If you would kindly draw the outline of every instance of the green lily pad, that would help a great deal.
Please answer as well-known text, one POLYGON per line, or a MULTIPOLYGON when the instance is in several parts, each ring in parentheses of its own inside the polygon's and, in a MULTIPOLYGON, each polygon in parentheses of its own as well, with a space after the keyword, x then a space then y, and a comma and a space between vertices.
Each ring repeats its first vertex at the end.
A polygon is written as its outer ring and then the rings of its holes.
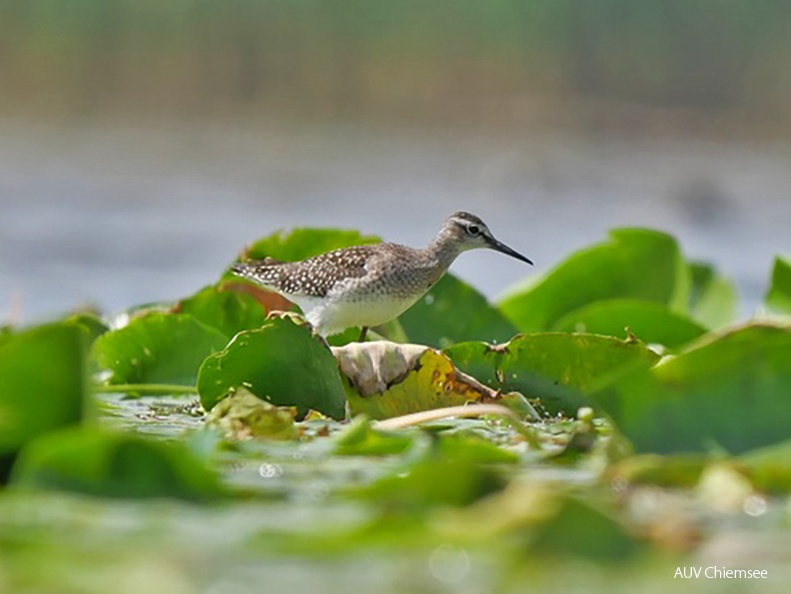
POLYGON ((345 417, 345 394, 336 362, 329 349, 317 340, 307 328, 294 323, 289 319, 268 319, 260 329, 241 332, 221 351, 207 358, 201 367, 198 379, 198 388, 202 404, 207 411, 237 387, 244 387, 260 398, 278 406, 296 406, 302 415, 310 408, 340 420, 345 417))
POLYGON ((536 333, 518 336, 504 345, 494 347, 484 343, 461 343, 444 350, 456 367, 492 388, 506 392, 515 391, 523 394, 530 399, 539 398, 547 410, 554 413, 560 411, 573 416, 579 407, 591 404, 586 395, 602 384, 607 378, 632 365, 651 365, 660 358, 638 341, 626 341, 610 337, 590 334, 536 333))
POLYGON ((154 312, 132 320, 127 326, 104 334, 95 341, 92 350, 92 357, 100 369, 112 372, 105 383, 112 384, 157 384, 194 385, 200 365, 207 356, 222 349, 227 343, 227 337, 216 329, 202 323, 189 314, 167 314, 154 312))
POLYGON ((724 450, 735 454, 791 438, 791 425, 787 422, 791 415, 791 328, 757 324, 714 337, 705 337, 690 346, 682 354, 664 361, 652 369, 635 369, 592 396, 634 446, 636 452, 673 453, 724 450))
POLYGON ((358 415, 335 439, 335 455, 355 455, 378 456, 398 454, 410 448, 415 441, 413 436, 397 432, 380 431, 373 428, 371 420, 363 415, 358 415))
POLYGON ((737 315, 738 295, 735 285, 731 280, 720 275, 713 266, 702 262, 692 262, 689 266, 692 281, 689 306, 689 316, 698 323, 708 328, 717 328, 725 325, 733 321, 737 315))
POLYGON ((791 313, 791 261, 779 256, 775 258, 772 272, 771 283, 766 295, 764 301, 771 309, 784 313, 791 313))
POLYGON ((499 447, 487 439, 473 433, 456 433, 447 435, 441 435, 433 444, 435 454, 448 459, 459 458, 482 464, 517 464, 521 458, 514 452, 499 447))
POLYGON ((88 407, 87 388, 86 352, 88 340, 87 333, 75 324, 61 322, 37 327, 8 336, 0 345, 0 449, 0 455, 12 454, 33 438, 58 428, 79 423, 85 415, 88 407))
POLYGON ((620 563, 642 551, 646 546, 633 538, 615 518, 576 498, 566 497, 560 505, 557 513, 549 520, 539 527, 531 543, 531 550, 536 554, 557 557, 576 557, 598 562, 611 562, 620 563))
POLYGON ((749 478, 751 483, 758 489, 764 492, 775 493, 785 495, 791 490, 791 440, 750 451, 735 459, 735 463, 749 478))
POLYGON ((663 304, 632 300, 608 300, 593 303, 567 314, 555 323, 553 330, 564 332, 583 332, 613 336, 626 337, 628 327, 631 334, 646 343, 661 344, 671 349, 679 347, 703 335, 706 329, 685 316, 671 311, 663 304))
MULTIPOLYGON (((411 463, 405 470, 397 475, 388 475, 359 491, 360 496, 380 503, 384 503, 390 508, 397 508, 415 511, 439 505, 458 507, 468 505, 485 496, 501 490, 506 484, 503 475, 496 466, 480 462, 479 458, 481 453, 476 443, 470 451, 462 439, 455 438, 453 446, 439 449, 432 448, 425 454, 411 463)), ((440 441, 445 438, 437 437, 440 441)))
POLYGON ((266 237, 257 240, 246 248, 244 254, 245 259, 261 259, 268 257, 287 262, 300 260, 340 248, 376 243, 380 241, 380 237, 369 235, 364 235, 355 230, 311 228, 296 228, 289 231, 280 230, 266 237))
POLYGON ((97 314, 90 312, 79 312, 67 317, 63 322, 74 324, 81 327, 86 331, 90 341, 91 342, 108 331, 109 327, 97 314))
POLYGON ((8 342, 9 342, 14 335, 14 332, 11 326, 0 326, 0 349, 8 342))
POLYGON ((688 268, 674 238, 661 232, 645 229, 618 229, 610 232, 609 241, 575 253, 542 278, 536 279, 509 292, 500 303, 500 309, 521 332, 547 331, 566 314, 596 301, 614 299, 629 299, 665 304, 671 311, 684 312, 687 305, 690 281, 688 268))
POLYGON ((217 476, 181 444, 162 442, 132 434, 114 433, 89 428, 71 428, 45 435, 27 445, 21 453, 12 471, 12 485, 25 488, 72 491, 101 497, 135 498, 167 497, 197 501, 211 500, 221 495, 222 490, 217 476))
POLYGON ((612 478, 620 480, 630 484, 645 484, 664 487, 691 488, 697 484, 704 469, 710 458, 699 452, 694 454, 678 454, 670 456, 662 456, 654 454, 647 454, 629 457, 618 462, 608 470, 608 475, 612 478))
POLYGON ((469 285, 447 273, 424 297, 398 318, 411 342, 441 348, 462 341, 480 340, 494 343, 507 341, 517 333, 517 328, 497 309, 488 303, 485 297, 469 285))
POLYGON ((192 296, 179 302, 174 309, 175 313, 189 314, 202 323, 218 330, 229 339, 240 331, 257 328, 262 325, 266 317, 266 313, 260 303, 252 296, 235 291, 223 290, 217 286, 208 286, 192 296))

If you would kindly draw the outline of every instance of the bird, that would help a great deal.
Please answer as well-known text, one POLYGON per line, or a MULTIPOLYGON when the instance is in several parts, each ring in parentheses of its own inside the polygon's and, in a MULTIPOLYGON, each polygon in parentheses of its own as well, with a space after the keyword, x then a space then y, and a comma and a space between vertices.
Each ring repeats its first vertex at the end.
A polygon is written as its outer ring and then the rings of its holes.
POLYGON ((421 249, 385 242, 342 248, 295 262, 284 262, 269 258, 239 262, 230 266, 233 273, 277 293, 300 307, 305 317, 319 335, 325 338, 351 327, 361 327, 359 342, 364 342, 369 328, 379 326, 401 315, 430 290, 441 278, 460 254, 471 249, 490 248, 531 265, 532 261, 495 238, 487 226, 479 217, 467 212, 455 212, 447 218, 436 236, 427 247, 421 249))

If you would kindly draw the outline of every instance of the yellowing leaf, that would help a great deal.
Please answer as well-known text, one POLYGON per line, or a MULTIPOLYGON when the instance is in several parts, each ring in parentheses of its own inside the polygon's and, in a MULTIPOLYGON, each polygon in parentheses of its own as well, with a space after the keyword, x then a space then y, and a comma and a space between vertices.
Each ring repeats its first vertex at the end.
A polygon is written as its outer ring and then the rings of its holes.
POLYGON ((504 398, 500 393, 485 386, 473 378, 457 370, 447 356, 436 350, 418 345, 404 345, 383 341, 371 343, 355 343, 332 349, 342 373, 351 414, 365 414, 374 419, 383 419, 428 410, 472 403, 506 403, 512 407, 530 409, 528 405, 521 396, 511 394, 504 398))

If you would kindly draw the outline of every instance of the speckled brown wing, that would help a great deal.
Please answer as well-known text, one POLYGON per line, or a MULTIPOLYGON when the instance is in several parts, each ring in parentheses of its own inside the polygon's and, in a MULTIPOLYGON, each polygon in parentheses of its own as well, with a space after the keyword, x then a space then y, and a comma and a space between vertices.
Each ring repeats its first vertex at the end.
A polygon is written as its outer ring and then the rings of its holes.
POLYGON ((235 273, 286 295, 303 295, 315 297, 325 297, 337 283, 347 279, 360 278, 366 274, 366 265, 375 253, 370 246, 354 246, 318 255, 298 262, 282 263, 272 263, 269 259, 237 263, 230 268, 235 273))

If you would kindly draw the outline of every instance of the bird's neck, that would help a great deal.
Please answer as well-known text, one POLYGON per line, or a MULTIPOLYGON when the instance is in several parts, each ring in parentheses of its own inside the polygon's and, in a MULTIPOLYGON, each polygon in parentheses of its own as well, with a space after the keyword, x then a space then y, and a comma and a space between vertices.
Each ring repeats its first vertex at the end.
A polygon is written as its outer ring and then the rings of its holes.
POLYGON ((453 240, 453 238, 440 234, 423 250, 443 273, 447 270, 459 254, 463 251, 460 247, 458 242, 453 240))

